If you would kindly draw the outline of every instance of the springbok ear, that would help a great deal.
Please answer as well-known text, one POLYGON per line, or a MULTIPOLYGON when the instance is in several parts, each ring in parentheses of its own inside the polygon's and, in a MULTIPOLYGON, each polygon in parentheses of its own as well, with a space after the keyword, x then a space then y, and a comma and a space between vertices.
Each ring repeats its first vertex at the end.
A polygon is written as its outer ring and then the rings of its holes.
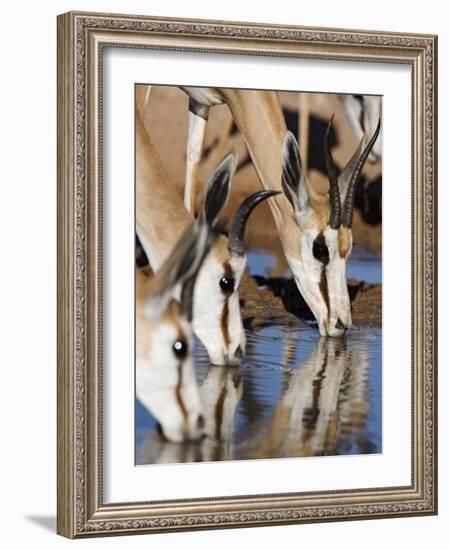
POLYGON ((195 222, 189 226, 181 237, 171 255, 164 263, 151 282, 151 290, 145 302, 145 313, 151 318, 159 317, 164 312, 173 296, 175 289, 179 283, 182 287, 181 294, 183 300, 188 298, 191 302, 191 297, 185 296, 184 285, 193 289, 193 284, 187 282, 195 279, 205 257, 215 239, 215 235, 207 224, 202 222, 195 222))
POLYGON ((302 211, 308 206, 308 196, 307 191, 298 144, 293 134, 289 130, 284 139, 282 151, 282 187, 285 195, 292 205, 296 214, 302 211))
POLYGON ((205 218, 206 223, 212 227, 216 224, 220 215, 224 209, 229 198, 234 174, 236 167, 236 155, 232 153, 225 157, 215 170, 208 182, 205 193, 202 210, 202 214, 205 218))

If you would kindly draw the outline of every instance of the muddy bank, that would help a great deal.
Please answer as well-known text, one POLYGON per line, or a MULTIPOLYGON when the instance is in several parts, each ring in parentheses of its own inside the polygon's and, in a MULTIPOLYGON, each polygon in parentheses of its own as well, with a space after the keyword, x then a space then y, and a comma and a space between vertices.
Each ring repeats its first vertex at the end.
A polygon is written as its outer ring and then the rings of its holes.
MULTIPOLYGON (((240 289, 240 295, 242 310, 242 315, 245 327, 253 329, 272 324, 280 324, 288 326, 296 326, 314 320, 312 313, 300 294, 292 278, 251 276, 247 270, 243 278, 240 289)), ((349 279, 348 288, 351 301, 353 323, 354 327, 365 325, 372 327, 381 327, 382 319, 381 301, 382 297, 382 284, 369 284, 365 282, 349 279)))
MULTIPOLYGON (((251 275, 248 266, 245 270, 241 283, 239 291, 243 323, 246 328, 254 329, 273 324, 280 324, 286 326, 297 326, 303 324, 307 321, 314 321, 314 316, 299 292, 294 280, 290 277, 276 276, 276 271, 285 272, 287 265, 283 256, 279 253, 276 266, 270 270, 270 276, 251 275)), ((361 326, 382 327, 382 285, 369 283, 355 279, 348 279, 347 281, 352 311, 353 327, 361 326)), ((150 278, 153 274, 146 256, 136 237, 136 267, 150 278)))

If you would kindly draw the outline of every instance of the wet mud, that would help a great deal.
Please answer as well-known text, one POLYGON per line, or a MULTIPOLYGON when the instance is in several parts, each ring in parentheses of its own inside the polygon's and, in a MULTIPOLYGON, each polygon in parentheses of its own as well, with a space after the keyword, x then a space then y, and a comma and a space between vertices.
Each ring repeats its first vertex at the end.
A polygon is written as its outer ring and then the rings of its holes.
MULTIPOLYGON (((247 270, 242 280, 240 294, 243 321, 246 328, 254 329, 273 324, 281 324, 285 326, 301 326, 314 321, 313 315, 300 293, 293 279, 284 277, 251 276, 247 270)), ((353 279, 348 279, 348 289, 352 308, 353 328, 360 326, 381 327, 382 321, 382 284, 371 284, 353 279)))

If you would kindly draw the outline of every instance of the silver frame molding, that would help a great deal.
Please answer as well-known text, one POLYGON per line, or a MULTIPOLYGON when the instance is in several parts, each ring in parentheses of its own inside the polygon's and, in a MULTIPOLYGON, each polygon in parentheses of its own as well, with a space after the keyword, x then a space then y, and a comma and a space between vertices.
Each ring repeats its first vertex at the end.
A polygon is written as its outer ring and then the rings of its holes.
POLYGON ((59 534, 72 538, 91 536, 287 524, 296 523, 437 514, 437 264, 436 202, 437 70, 437 36, 428 35, 313 28, 159 18, 124 15, 69 12, 58 17, 58 510, 57 529, 59 534), (412 410, 412 485, 404 487, 298 493, 135 503, 104 504, 102 493, 102 190, 101 119, 102 51, 104 47, 150 48, 213 53, 377 62, 408 64, 412 70, 412 267, 412 386, 411 390, 412 410))

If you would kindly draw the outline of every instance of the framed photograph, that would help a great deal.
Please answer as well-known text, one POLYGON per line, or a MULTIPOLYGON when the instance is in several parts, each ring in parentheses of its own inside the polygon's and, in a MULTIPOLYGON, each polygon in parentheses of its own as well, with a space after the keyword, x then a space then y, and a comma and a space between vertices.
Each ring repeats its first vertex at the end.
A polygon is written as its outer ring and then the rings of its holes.
POLYGON ((71 538, 106 535, 425 515, 437 513, 436 366, 436 144, 437 36, 69 12, 58 17, 58 533, 71 538))

